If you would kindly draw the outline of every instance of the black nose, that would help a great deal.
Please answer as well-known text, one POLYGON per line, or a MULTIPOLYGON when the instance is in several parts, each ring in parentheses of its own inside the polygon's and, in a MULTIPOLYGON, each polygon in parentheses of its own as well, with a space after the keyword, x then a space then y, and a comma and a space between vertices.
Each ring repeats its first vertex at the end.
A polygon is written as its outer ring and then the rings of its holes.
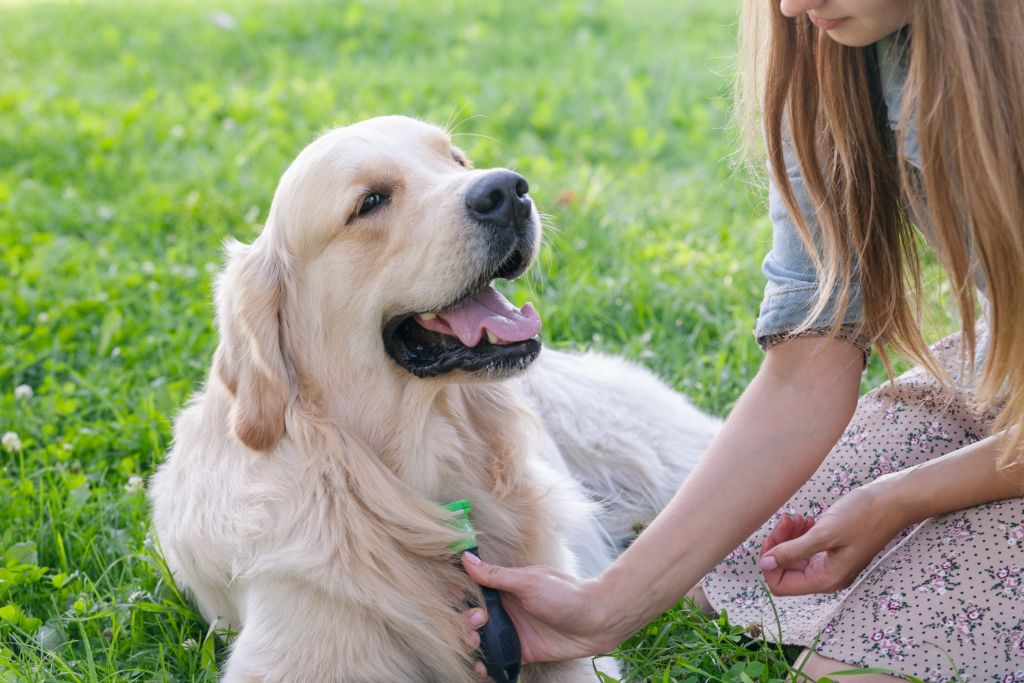
POLYGON ((525 178, 518 174, 507 170, 497 170, 488 172, 469 186, 466 196, 466 204, 470 214, 478 219, 494 223, 502 227, 512 228, 529 217, 531 212, 531 200, 528 196, 529 186, 525 178))

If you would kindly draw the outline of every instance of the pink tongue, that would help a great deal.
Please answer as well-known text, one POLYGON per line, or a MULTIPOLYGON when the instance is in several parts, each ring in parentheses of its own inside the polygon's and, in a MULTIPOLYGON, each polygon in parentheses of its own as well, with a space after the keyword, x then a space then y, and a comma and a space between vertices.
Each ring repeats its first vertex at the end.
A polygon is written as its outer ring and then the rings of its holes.
POLYGON ((492 286, 488 286, 454 307, 437 314, 436 318, 428 320, 417 318, 417 322, 424 328, 441 333, 455 336, 468 347, 475 347, 489 330, 500 340, 496 343, 514 343, 532 338, 539 332, 541 325, 540 319, 532 304, 526 303, 521 310, 514 306, 492 286))

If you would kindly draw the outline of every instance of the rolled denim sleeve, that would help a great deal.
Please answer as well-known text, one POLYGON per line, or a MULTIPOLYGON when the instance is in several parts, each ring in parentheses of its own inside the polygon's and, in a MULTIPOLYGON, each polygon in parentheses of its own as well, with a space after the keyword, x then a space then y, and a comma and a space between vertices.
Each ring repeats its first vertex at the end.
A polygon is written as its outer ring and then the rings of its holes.
MULTIPOLYGON (((754 334, 762 348, 770 346, 769 341, 784 337, 803 324, 817 301, 820 284, 813 262, 800 236, 798 228, 773 179, 769 187, 769 214, 773 229, 772 249, 764 258, 762 270, 766 278, 766 285, 754 334)), ((796 199, 813 237, 820 235, 820 227, 797 162, 787 155, 787 173, 796 199)), ((841 322, 845 330, 855 329, 862 318, 862 299, 855 266, 847 308, 841 322)), ((839 292, 838 288, 832 295, 827 306, 809 325, 810 330, 831 329, 837 320, 839 292)))

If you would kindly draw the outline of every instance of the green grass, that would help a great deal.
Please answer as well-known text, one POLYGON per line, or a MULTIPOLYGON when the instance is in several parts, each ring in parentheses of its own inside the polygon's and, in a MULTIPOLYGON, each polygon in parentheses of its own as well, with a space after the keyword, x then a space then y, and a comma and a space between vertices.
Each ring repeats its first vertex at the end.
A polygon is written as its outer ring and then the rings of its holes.
MULTIPOLYGON (((212 680, 224 650, 170 580, 148 535, 146 497, 136 478, 150 475, 166 449, 174 413, 203 379, 215 343, 209 288, 226 235, 248 240, 257 235, 279 174, 304 144, 327 127, 385 113, 405 113, 440 122, 458 120, 456 140, 480 166, 510 165, 528 176, 534 197, 552 225, 539 268, 509 291, 514 299, 538 301, 548 346, 597 348, 633 357, 658 372, 709 412, 726 414, 761 358, 750 334, 762 286, 759 265, 770 235, 760 198, 729 170, 728 94, 735 28, 732 3, 606 0, 420 3, 413 0, 293 4, 227 0, 218 18, 205 3, 150 2, 43 4, 0 2, 0 432, 17 432, 22 447, 0 450, 0 680, 212 680), (31 387, 32 397, 15 397, 20 385, 31 387)), ((743 644, 742 628, 704 618, 681 605, 640 634, 620 654, 652 681, 769 680, 784 677, 786 658, 777 648, 743 644)))

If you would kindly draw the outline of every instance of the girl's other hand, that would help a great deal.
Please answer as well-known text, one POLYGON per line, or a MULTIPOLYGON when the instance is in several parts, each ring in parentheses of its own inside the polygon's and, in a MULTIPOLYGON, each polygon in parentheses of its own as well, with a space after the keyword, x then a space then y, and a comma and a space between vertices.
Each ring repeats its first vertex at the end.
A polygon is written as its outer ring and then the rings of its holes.
POLYGON ((784 515, 762 544, 760 566, 771 593, 780 596, 829 593, 848 587, 868 564, 904 526, 902 519, 869 484, 853 490, 841 498, 817 520, 810 516, 784 515))

